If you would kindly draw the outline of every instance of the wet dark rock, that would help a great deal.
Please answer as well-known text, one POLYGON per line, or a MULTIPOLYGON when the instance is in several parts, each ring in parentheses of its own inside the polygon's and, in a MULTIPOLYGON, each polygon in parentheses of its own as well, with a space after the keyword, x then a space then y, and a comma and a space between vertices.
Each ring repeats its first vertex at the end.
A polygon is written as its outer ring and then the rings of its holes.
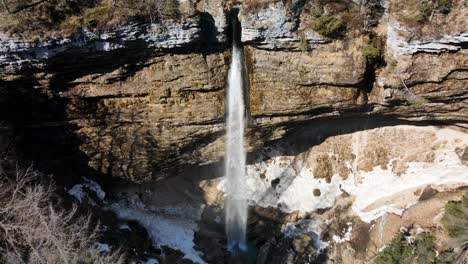
POLYGON ((321 193, 320 189, 314 189, 313 192, 314 196, 318 196, 317 197, 321 195, 321 193))
POLYGON ((278 185, 280 183, 280 179, 278 178, 277 178, 273 180, 272 179, 271 184, 272 188, 274 188, 275 189, 278 185))
POLYGON ((434 189, 430 186, 427 186, 422 192, 422 193, 419 198, 419 201, 423 201, 427 200, 431 198, 438 193, 438 191, 434 189))

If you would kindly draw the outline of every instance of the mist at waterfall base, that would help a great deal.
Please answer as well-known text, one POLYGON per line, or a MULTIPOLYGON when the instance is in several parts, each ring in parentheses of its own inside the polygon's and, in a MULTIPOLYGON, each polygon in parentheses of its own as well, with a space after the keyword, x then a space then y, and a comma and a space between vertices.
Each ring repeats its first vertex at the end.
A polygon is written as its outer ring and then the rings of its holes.
POLYGON ((245 172, 246 156, 244 146, 245 107, 244 102, 243 87, 242 64, 242 55, 240 47, 234 43, 232 51, 232 59, 228 76, 227 103, 227 124, 225 163, 226 189, 225 214, 226 233, 228 250, 232 252, 239 251, 247 251, 246 235, 247 215, 247 200, 238 194, 242 194, 246 179, 245 172))

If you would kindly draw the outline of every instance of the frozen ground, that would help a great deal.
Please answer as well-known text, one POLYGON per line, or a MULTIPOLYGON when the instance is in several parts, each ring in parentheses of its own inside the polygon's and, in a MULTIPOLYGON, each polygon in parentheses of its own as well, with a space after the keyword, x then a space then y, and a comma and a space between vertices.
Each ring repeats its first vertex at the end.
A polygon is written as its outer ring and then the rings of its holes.
MULTIPOLYGON (((331 207, 339 196, 345 192, 355 197, 353 210, 364 222, 369 222, 389 212, 400 214, 407 208, 416 203, 419 197, 413 193, 417 190, 430 186, 441 191, 457 188, 461 186, 468 186, 468 166, 463 165, 460 159, 455 152, 456 147, 468 147, 468 138, 465 133, 447 128, 425 127, 418 127, 402 125, 390 128, 375 128, 373 135, 385 137, 385 132, 391 129, 409 129, 433 133, 442 147, 436 150, 434 162, 407 162, 408 167, 405 173, 398 175, 392 171, 392 159, 385 170, 378 166, 369 172, 353 170, 352 162, 346 162, 351 172, 345 181, 337 174, 332 177, 329 183, 322 179, 314 178, 313 169, 306 166, 306 160, 301 161, 300 156, 281 156, 281 150, 268 150, 268 156, 273 158, 247 166, 248 179, 247 184, 248 188, 243 195, 253 204, 277 207, 286 212, 300 211, 305 212, 311 212, 317 209, 331 207), (320 190, 320 195, 314 195, 314 190, 320 190)), ((366 131, 360 131, 358 136, 352 135, 352 147, 354 154, 358 156, 362 150, 355 146, 360 144, 365 145, 371 134, 365 136, 366 131)), ((221 191, 225 188, 222 181, 218 187, 221 191)), ((395 139, 389 138, 387 144, 391 144, 395 139)), ((412 151, 413 146, 404 146, 408 148, 408 152, 412 151)), ((414 144, 418 144, 418 138, 414 138, 414 144)), ((431 145, 426 145, 428 149, 435 148, 431 145)), ((413 155, 419 155, 416 151, 413 155)))
MULTIPOLYGON (((139 208, 126 206, 119 203, 114 203, 108 207, 117 214, 119 218, 130 220, 134 220, 140 223, 148 232, 155 246, 167 246, 171 248, 179 250, 186 255, 183 257, 197 263, 203 264, 204 262, 194 248, 194 234, 198 228, 198 226, 193 218, 191 219, 174 216, 166 216, 143 210, 139 208)), ((198 218, 201 216, 193 216, 198 218)))

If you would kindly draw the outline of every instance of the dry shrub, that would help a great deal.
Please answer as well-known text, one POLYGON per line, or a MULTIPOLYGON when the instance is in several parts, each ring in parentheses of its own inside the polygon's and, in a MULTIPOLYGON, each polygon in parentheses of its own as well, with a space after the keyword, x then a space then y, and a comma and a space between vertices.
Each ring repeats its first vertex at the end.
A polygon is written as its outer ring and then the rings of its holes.
POLYGON ((243 2, 243 6, 242 10, 245 12, 256 11, 263 9, 267 7, 272 3, 280 2, 277 0, 246 0, 243 2))
POLYGON ((167 19, 175 19, 180 17, 179 4, 178 0, 40 0, 36 1, 37 5, 27 5, 31 2, 27 0, 0 0, 0 30, 12 34, 22 34, 32 38, 36 37, 41 38, 56 34, 67 33, 71 33, 80 28, 103 30, 124 24, 130 20, 150 21, 154 21, 162 18, 167 19))
POLYGON ((35 1, 27 0, 2 0, 0 3, 0 30, 10 33, 21 33, 30 32, 40 36, 46 34, 48 31, 57 30, 61 22, 69 16, 75 14, 79 14, 82 9, 92 7, 96 5, 98 1, 92 0, 39 0, 35 1))
POLYGON ((464 23, 457 23, 453 21, 454 15, 458 14, 466 18, 466 6, 463 0, 398 0, 390 2, 389 11, 400 24, 405 27, 411 32, 409 38, 424 39, 438 38, 454 30, 458 32, 459 25, 463 28, 464 23))
POLYGON ((57 204, 53 185, 49 183, 39 182, 38 179, 45 178, 31 168, 24 169, 17 169, 11 173, 1 173, 0 180, 0 263, 123 263, 123 256, 117 251, 111 254, 102 255, 94 247, 96 239, 95 230, 90 223, 90 217, 80 216, 75 207, 68 211, 61 209, 57 209, 57 204))
POLYGON ((383 9, 380 4, 381 3, 374 0, 369 0, 362 4, 359 4, 354 1, 348 0, 333 1, 317 0, 306 1, 304 8, 304 14, 311 19, 304 24, 323 35, 332 38, 342 37, 344 35, 351 38, 356 38, 369 32, 371 28, 376 26, 380 17, 383 13, 383 9))
POLYGON ((345 22, 347 29, 348 35, 353 38, 356 37, 356 38, 363 34, 366 28, 364 17, 364 16, 357 12, 348 12, 341 14, 341 20, 345 22))

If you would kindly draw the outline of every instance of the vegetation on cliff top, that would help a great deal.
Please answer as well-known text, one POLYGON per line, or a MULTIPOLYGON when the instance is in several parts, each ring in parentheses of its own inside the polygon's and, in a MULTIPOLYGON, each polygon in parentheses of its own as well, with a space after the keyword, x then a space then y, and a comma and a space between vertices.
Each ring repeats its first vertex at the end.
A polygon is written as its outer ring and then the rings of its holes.
POLYGON ((317 0, 308 1, 305 5, 305 12, 312 17, 311 26, 313 30, 326 37, 333 38, 337 38, 345 36, 345 34, 350 37, 355 37, 367 32, 374 26, 376 25, 378 19, 382 13, 383 9, 378 1, 368 1, 364 4, 358 4, 354 1, 349 0, 333 1, 317 0))
POLYGON ((463 32, 466 28, 466 1, 462 0, 409 0, 405 1, 397 0, 389 1, 389 12, 394 20, 401 26, 407 28, 406 34, 415 39, 431 39, 441 37, 446 34, 458 33, 463 32))
POLYGON ((323 36, 329 37, 332 38, 338 37, 342 35, 346 29, 345 25, 344 24, 342 20, 332 15, 326 14, 321 16, 316 19, 314 24, 313 25, 313 29, 319 33, 323 36))
POLYGON ((79 28, 98 29, 104 29, 113 27, 124 23, 131 19, 149 21, 153 21, 163 18, 178 18, 180 14, 177 0, 105 0, 38 0, 32 2, 28 0, 2 0, 0 3, 0 31, 6 32, 12 34, 24 34, 31 37, 41 37, 51 35, 55 32, 64 33, 70 33, 75 31, 79 28))

